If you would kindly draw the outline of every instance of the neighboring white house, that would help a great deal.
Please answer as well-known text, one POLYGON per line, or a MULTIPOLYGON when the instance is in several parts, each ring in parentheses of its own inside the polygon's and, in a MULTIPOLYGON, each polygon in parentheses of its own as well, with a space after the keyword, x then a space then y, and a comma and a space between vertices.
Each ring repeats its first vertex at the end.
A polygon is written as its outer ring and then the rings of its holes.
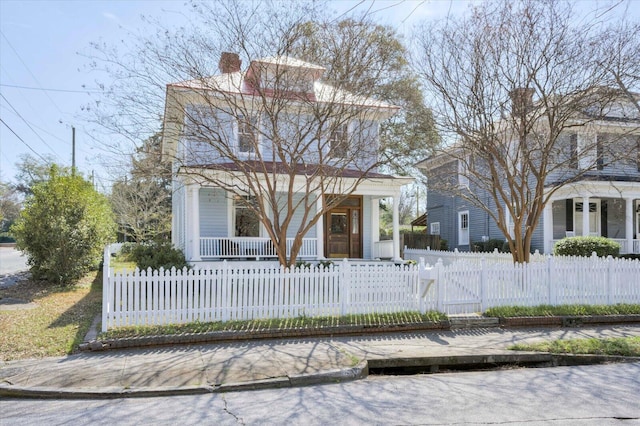
MULTIPOLYGON (((590 115, 587 111, 576 115, 572 126, 568 126, 558 139, 559 167, 553 169, 545 181, 545 193, 556 189, 546 206, 531 241, 531 249, 551 254, 555 241, 570 236, 602 236, 613 239, 621 244, 621 253, 640 253, 640 116, 637 106, 627 100, 614 102, 603 111, 598 111, 598 115, 590 115)), ((469 250, 474 242, 506 238, 486 212, 456 194, 455 190, 464 188, 475 193, 479 199, 489 199, 488 195, 474 185, 465 174, 466 163, 457 157, 445 153, 424 160, 417 165, 429 176, 448 176, 452 192, 429 190, 427 210, 430 232, 438 234, 447 241, 450 249, 469 250)), ((507 217, 504 221, 509 224, 511 218, 507 217)))
POLYGON ((321 82, 324 68, 289 57, 276 57, 252 60, 245 71, 237 54, 223 53, 220 62, 221 74, 167 85, 162 153, 173 161, 173 202, 172 243, 184 251, 188 261, 195 262, 223 259, 274 259, 277 254, 266 229, 247 203, 265 203, 272 210, 294 206, 299 202, 310 202, 303 197, 313 192, 315 198, 308 215, 300 205, 287 228, 287 252, 300 229, 336 194, 350 195, 329 211, 305 233, 298 258, 308 260, 331 258, 371 259, 400 257, 398 211, 400 188, 413 180, 380 173, 377 168, 377 154, 379 146, 379 123, 397 112, 399 107, 369 98, 358 96, 321 82), (379 238, 379 199, 393 197, 393 241, 381 242, 379 238), (310 186, 309 175, 331 175, 330 184, 310 186), (348 151, 351 155, 348 164, 339 163, 348 151), (336 107, 333 112, 342 111, 342 116, 336 117, 328 108, 336 107), (333 124, 324 122, 330 117, 333 124))

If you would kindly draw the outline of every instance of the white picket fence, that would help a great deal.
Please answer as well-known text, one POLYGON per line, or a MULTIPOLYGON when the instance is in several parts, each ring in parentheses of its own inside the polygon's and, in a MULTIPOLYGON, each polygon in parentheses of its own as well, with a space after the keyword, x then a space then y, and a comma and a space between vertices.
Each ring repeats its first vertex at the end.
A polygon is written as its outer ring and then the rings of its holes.
POLYGON ((614 258, 600 258, 595 255, 589 258, 577 257, 559 257, 547 256, 544 260, 521 264, 494 262, 482 258, 479 262, 462 260, 446 265, 440 260, 432 267, 421 265, 420 270, 421 279, 436 282, 436 309, 447 314, 460 314, 484 311, 491 307, 515 305, 523 306, 577 304, 588 304, 609 305, 621 303, 640 304, 640 261, 614 258))
POLYGON ((462 258, 446 266, 440 259, 433 267, 422 262, 418 265, 397 265, 382 262, 358 263, 343 261, 325 268, 303 268, 287 269, 258 262, 248 263, 221 262, 216 266, 203 269, 115 272, 109 266, 111 249, 105 249, 102 330, 124 326, 258 319, 307 317, 437 310, 449 314, 482 312, 491 307, 510 305, 535 305, 640 303, 640 261, 608 258, 543 257, 527 264, 516 264, 488 258, 470 259, 462 258))
MULTIPOLYGON (((492 253, 474 252, 460 252, 457 248, 452 251, 446 251, 427 249, 415 249, 404 247, 403 255, 405 260, 412 260, 419 261, 424 258, 427 264, 434 264, 440 259, 444 265, 449 265, 455 262, 464 261, 471 263, 479 263, 483 259, 488 262, 513 263, 513 256, 509 253, 501 253, 496 250, 492 253)), ((530 262, 536 262, 543 261, 547 258, 537 251, 530 256, 530 262)))
POLYGON ((328 316, 430 310, 435 306, 435 302, 420 297, 417 265, 396 265, 392 263, 359 264, 343 261, 325 268, 314 267, 289 269, 256 263, 252 267, 245 263, 236 265, 232 262, 221 262, 214 268, 198 269, 116 272, 108 267, 108 248, 105 252, 102 329, 125 326, 239 320, 328 316))

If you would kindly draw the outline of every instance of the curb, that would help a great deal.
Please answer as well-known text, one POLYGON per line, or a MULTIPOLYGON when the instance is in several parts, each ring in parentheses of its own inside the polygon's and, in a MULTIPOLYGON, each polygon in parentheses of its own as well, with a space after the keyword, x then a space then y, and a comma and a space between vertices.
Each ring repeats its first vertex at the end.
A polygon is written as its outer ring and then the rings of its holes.
POLYGON ((148 389, 141 389, 105 388, 97 390, 90 390, 79 388, 60 389, 56 388, 35 388, 7 386, 0 383, 0 397, 28 398, 41 399, 108 399, 158 397, 208 394, 270 389, 299 387, 322 384, 347 382, 362 379, 368 377, 368 361, 362 361, 352 368, 331 370, 314 374, 279 377, 238 383, 227 383, 213 386, 209 385, 178 387, 164 387, 148 389))
POLYGON ((629 324, 640 323, 640 315, 636 314, 631 314, 627 315, 603 315, 581 316, 542 316, 520 317, 499 317, 499 323, 500 327, 510 328, 523 327, 566 327, 564 328, 579 327, 585 325, 601 325, 624 324, 629 324))
POLYGON ((247 382, 187 387, 172 387, 145 389, 104 388, 99 390, 38 388, 12 387, 0 383, 0 397, 47 399, 106 399, 180 396, 297 387, 324 384, 348 382, 366 378, 369 374, 370 369, 399 368, 414 367, 429 368, 432 373, 440 372, 440 367, 459 367, 485 365, 496 367, 508 365, 520 366, 529 365, 540 367, 573 366, 619 362, 640 362, 640 358, 615 356, 536 353, 513 354, 444 356, 432 357, 388 359, 362 361, 352 368, 333 370, 314 374, 272 378, 247 382))

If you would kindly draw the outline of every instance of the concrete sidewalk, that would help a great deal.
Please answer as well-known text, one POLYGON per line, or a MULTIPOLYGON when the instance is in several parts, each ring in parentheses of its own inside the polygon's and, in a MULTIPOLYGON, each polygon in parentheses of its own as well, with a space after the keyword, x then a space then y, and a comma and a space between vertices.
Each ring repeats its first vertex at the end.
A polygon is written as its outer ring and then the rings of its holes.
POLYGON ((465 359, 475 362, 493 362, 505 360, 516 363, 548 356, 544 354, 523 354, 505 350, 508 346, 518 342, 591 337, 613 337, 640 336, 640 325, 566 329, 501 329, 493 328, 415 333, 401 333, 330 338, 289 339, 194 345, 88 352, 62 357, 15 361, 0 363, 0 396, 71 398, 115 398, 120 397, 189 394, 305 385, 350 380, 366 377, 370 366, 408 366, 436 364, 445 360, 455 363, 465 359))

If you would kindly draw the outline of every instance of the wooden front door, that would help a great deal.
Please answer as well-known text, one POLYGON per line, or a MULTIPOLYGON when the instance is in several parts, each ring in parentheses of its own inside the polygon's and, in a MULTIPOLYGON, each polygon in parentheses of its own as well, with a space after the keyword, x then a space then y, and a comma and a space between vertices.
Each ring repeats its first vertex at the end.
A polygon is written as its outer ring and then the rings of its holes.
POLYGON ((349 197, 336 208, 325 214, 325 257, 330 258, 362 258, 362 236, 361 232, 362 222, 362 197, 349 197))

